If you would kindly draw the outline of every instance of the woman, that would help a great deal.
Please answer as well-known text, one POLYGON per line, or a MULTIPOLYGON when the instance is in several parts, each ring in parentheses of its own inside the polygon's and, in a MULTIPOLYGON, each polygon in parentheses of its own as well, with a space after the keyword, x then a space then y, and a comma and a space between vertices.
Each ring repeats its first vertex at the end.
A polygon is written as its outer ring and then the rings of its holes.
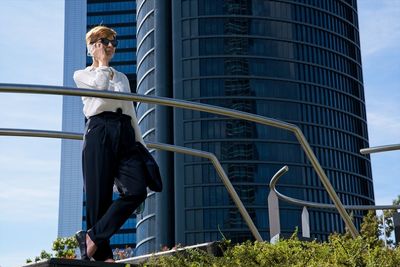
MULTIPOLYGON (((85 260, 93 259, 99 261, 113 262, 113 256, 109 241, 111 237, 120 228, 133 212, 145 199, 147 195, 144 164, 135 142, 144 143, 138 125, 132 102, 91 97, 82 97, 84 106, 83 111, 88 120, 85 128, 82 160, 84 183, 86 194, 86 207, 87 231, 79 231, 76 235, 81 253, 81 258, 85 260), (120 197, 113 202, 112 200, 114 183, 120 193, 120 197)), ((94 89, 121 92, 131 92, 127 76, 108 65, 114 54, 118 43, 116 39, 116 31, 104 26, 97 26, 89 31, 86 35, 86 41, 88 49, 88 53, 93 59, 92 65, 82 70, 74 72, 74 81, 79 88, 94 89)))

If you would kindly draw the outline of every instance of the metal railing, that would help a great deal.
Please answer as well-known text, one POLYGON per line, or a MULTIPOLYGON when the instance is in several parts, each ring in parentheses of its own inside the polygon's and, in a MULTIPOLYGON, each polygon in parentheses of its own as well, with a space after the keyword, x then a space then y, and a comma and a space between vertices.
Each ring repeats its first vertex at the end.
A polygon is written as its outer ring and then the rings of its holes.
POLYGON ((71 88, 51 86, 43 86, 12 84, 0 84, 0 92, 17 93, 49 94, 54 95, 59 95, 82 96, 115 99, 130 101, 143 102, 194 110, 206 112, 254 122, 290 131, 295 135, 302 148, 312 165, 331 199, 351 234, 354 237, 358 236, 359 234, 349 215, 345 209, 314 153, 299 127, 295 125, 274 119, 265 117, 258 115, 240 111, 199 103, 195 103, 188 101, 155 96, 138 95, 138 94, 84 89, 71 88))
POLYGON ((397 150, 400 150, 400 144, 392 144, 394 145, 376 146, 378 147, 365 148, 360 150, 360 153, 365 155, 368 154, 381 152, 385 152, 397 150))
MULTIPOLYGON (((336 206, 332 204, 318 203, 298 199, 287 196, 281 193, 276 189, 276 185, 279 179, 289 170, 288 166, 284 166, 273 175, 269 185, 271 190, 268 197, 268 203, 269 207, 273 207, 273 209, 269 209, 270 235, 272 238, 280 234, 279 207, 278 198, 288 203, 300 206, 303 206, 302 215, 302 229, 303 237, 310 237, 310 230, 309 223, 308 208, 334 209, 336 206)), ((400 205, 344 205, 345 210, 377 210, 400 209, 400 205)), ((391 151, 400 150, 400 144, 396 144, 394 145, 387 145, 361 149, 360 153, 365 155, 366 154, 391 151)))
MULTIPOLYGON (((256 240, 263 241, 263 240, 259 232, 239 197, 218 159, 213 153, 203 151, 174 145, 165 144, 154 142, 146 142, 146 147, 153 149, 157 149, 174 152, 205 158, 210 160, 216 170, 224 185, 250 230, 256 240)), ((24 129, 12 129, 0 128, 0 136, 16 136, 35 137, 58 138, 77 140, 82 140, 84 134, 53 131, 32 130, 24 129)))
MULTIPOLYGON (((289 170, 288 166, 284 166, 274 175, 270 182, 270 189, 275 192, 279 199, 292 204, 302 206, 313 208, 335 209, 335 205, 331 204, 318 203, 306 201, 294 198, 284 195, 276 189, 276 185, 279 179, 289 170)), ((396 209, 400 209, 400 205, 344 205, 345 210, 377 210, 396 209)))

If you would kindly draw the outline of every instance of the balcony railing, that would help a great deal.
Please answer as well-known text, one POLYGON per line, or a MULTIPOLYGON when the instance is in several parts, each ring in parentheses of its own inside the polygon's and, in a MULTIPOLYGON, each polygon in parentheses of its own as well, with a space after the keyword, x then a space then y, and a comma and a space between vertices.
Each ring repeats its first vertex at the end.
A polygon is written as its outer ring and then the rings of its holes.
MULTIPOLYGON (((354 237, 358 236, 359 234, 349 215, 340 200, 314 153, 304 135, 298 126, 275 119, 265 117, 255 114, 219 107, 201 103, 196 103, 188 101, 155 96, 141 95, 130 93, 125 93, 95 90, 48 86, 27 85, 17 84, 0 84, 0 92, 17 93, 43 94, 58 95, 81 96, 115 99, 130 101, 143 102, 179 108, 201 111, 249 121, 290 131, 294 134, 321 181, 323 185, 351 234, 354 237)), ((66 137, 74 133, 62 133, 66 137)), ((258 233, 256 240, 262 240, 258 233)), ((245 222, 249 225, 248 221, 245 222)), ((241 211, 238 205, 239 211, 241 211)), ((46 133, 41 134, 46 135, 46 133)))
MULTIPOLYGON (((281 193, 276 189, 276 185, 281 177, 289 170, 288 166, 284 166, 274 175, 270 181, 270 192, 268 198, 269 212, 270 234, 272 240, 274 236, 279 236, 280 232, 279 209, 279 205, 278 198, 286 202, 303 207, 301 218, 302 226, 302 236, 308 238, 310 237, 309 217, 308 208, 335 209, 336 206, 332 204, 327 204, 311 202, 297 199, 287 196, 281 193)), ((347 210, 379 210, 400 209, 400 205, 346 205, 343 207, 347 210)), ((399 150, 400 150, 400 144, 395 144, 361 149, 360 154, 366 154, 399 150)))

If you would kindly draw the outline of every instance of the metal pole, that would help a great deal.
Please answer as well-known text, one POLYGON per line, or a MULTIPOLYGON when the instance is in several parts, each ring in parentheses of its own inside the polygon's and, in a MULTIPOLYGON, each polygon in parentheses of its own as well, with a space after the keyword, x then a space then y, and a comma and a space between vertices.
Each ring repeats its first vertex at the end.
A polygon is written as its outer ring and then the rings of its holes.
POLYGON ((301 144, 304 150, 312 164, 319 177, 321 181, 328 193, 335 206, 345 223, 348 228, 349 232, 351 233, 352 237, 356 237, 360 235, 349 215, 346 211, 344 207, 334 189, 327 176, 323 170, 315 155, 300 129, 298 127, 295 132, 297 138, 301 144))
POLYGON ((387 242, 386 231, 386 224, 385 219, 384 210, 382 210, 382 222, 384 234, 384 241, 385 247, 387 246, 387 242))
POLYGON ((349 215, 344 208, 340 200, 306 139, 298 126, 288 123, 254 114, 200 103, 196 103, 188 101, 155 96, 139 95, 131 93, 120 93, 105 91, 82 89, 48 86, 21 85, 19 84, 0 84, 0 92, 27 93, 82 96, 95 97, 133 101, 145 102, 200 111, 212 113, 254 122, 287 130, 293 132, 300 143, 307 156, 318 175, 327 192, 345 223, 353 237, 359 236, 359 234, 349 215))
POLYGON ((169 151, 177 152, 205 158, 209 158, 216 169, 217 173, 221 179, 224 185, 242 216, 246 223, 249 227, 255 239, 259 241, 263 241, 263 240, 255 225, 243 204, 233 186, 222 167, 219 161, 213 153, 192 149, 171 145, 148 142, 149 146, 156 149, 161 149, 169 151))
MULTIPOLYGON (((332 204, 328 204, 318 203, 301 200, 286 196, 281 193, 276 189, 276 185, 280 177, 287 172, 288 168, 285 166, 279 170, 273 177, 270 181, 270 189, 275 192, 278 198, 282 200, 295 205, 316 208, 334 209, 337 207, 332 204)), ((395 209, 400 209, 400 205, 346 205, 343 207, 347 210, 374 210, 395 209)))
POLYGON ((360 153, 365 155, 366 154, 376 153, 381 152, 392 151, 396 150, 400 150, 400 144, 394 144, 394 145, 376 146, 378 147, 365 148, 360 150, 360 153))
POLYGON ((279 238, 280 232, 280 223, 279 204, 279 200, 276 194, 273 190, 270 190, 270 192, 268 196, 268 210, 269 220, 270 236, 270 240, 275 240, 278 235, 279 238))
POLYGON ((308 238, 310 238, 310 229, 309 218, 309 214, 308 210, 306 206, 304 206, 302 212, 301 218, 302 222, 302 236, 308 238))
MULTIPOLYGON (((262 242, 263 240, 259 232, 239 197, 237 193, 222 167, 220 163, 216 157, 213 153, 172 145, 153 142, 146 142, 146 146, 149 148, 158 149, 168 151, 181 153, 205 158, 209 159, 211 161, 229 194, 232 198, 235 204, 256 240, 262 242)), ((0 136, 17 136, 36 137, 59 138, 78 140, 83 140, 83 134, 73 133, 68 133, 53 131, 30 130, 24 129, 0 129, 0 136)))
POLYGON ((400 212, 399 214, 397 210, 396 211, 393 215, 393 222, 394 230, 395 240, 395 244, 397 247, 400 241, 400 212))
POLYGON ((209 157, 213 163, 214 167, 216 168, 219 175, 232 198, 239 210, 239 211, 255 237, 257 241, 263 241, 263 240, 252 220, 240 199, 237 193, 232 184, 228 178, 220 163, 214 154, 210 154, 209 157))

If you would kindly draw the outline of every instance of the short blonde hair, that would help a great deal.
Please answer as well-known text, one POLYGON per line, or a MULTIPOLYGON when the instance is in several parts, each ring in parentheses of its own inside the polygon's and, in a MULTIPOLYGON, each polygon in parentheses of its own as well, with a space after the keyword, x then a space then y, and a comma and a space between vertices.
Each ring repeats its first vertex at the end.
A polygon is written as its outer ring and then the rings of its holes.
POLYGON ((117 34, 116 31, 108 27, 104 26, 96 26, 87 32, 86 37, 86 44, 90 44, 95 42, 101 38, 111 38, 115 39, 117 34))

